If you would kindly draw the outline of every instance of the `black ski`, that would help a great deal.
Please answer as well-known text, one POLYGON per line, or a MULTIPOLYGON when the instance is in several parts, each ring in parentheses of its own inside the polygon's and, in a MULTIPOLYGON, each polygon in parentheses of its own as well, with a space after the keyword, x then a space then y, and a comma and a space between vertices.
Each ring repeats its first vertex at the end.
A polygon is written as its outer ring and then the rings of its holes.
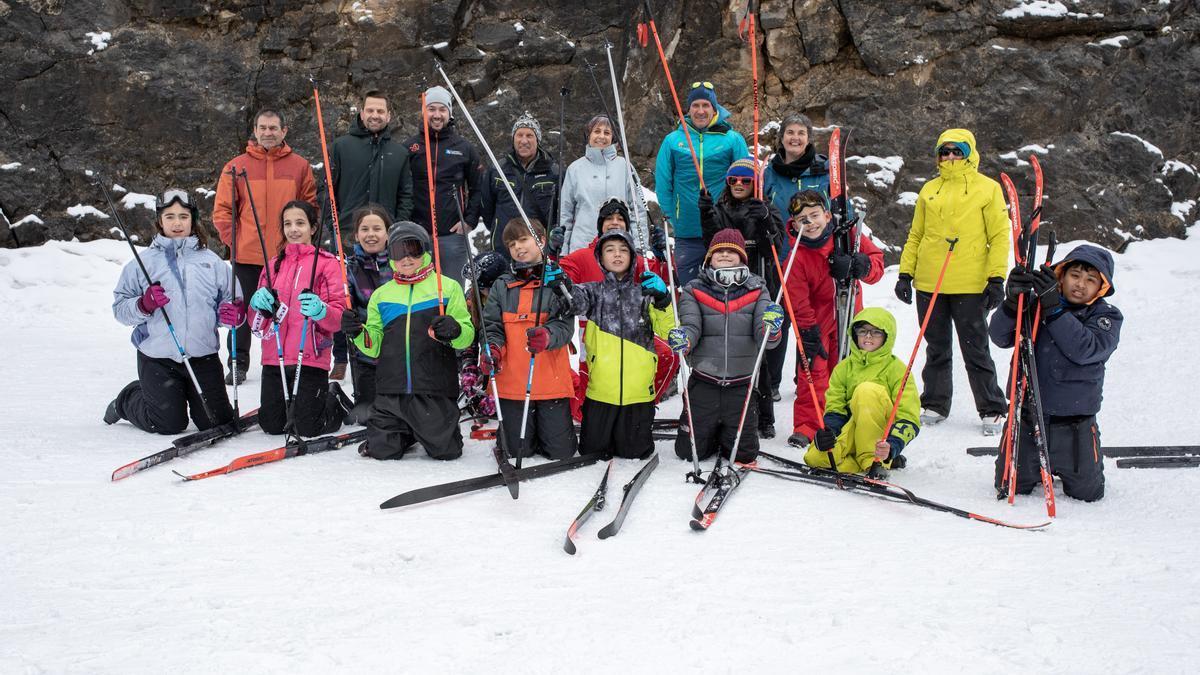
MULTIPOLYGON (((1106 446, 1101 449, 1105 457, 1118 458, 1153 457, 1190 456, 1200 456, 1200 446, 1165 446, 1106 446)), ((999 455, 999 449, 995 447, 969 447, 966 451, 969 455, 979 457, 999 455)))
POLYGON ((598 538, 605 539, 615 535, 619 532, 636 496, 650 475, 659 466, 659 456, 656 452, 630 481, 623 486, 623 496, 617 513, 613 520, 598 532, 598 538))
POLYGON ((716 476, 715 489, 698 517, 694 513, 689 525, 694 531, 704 531, 711 527, 720 510, 733 492, 749 474, 754 469, 754 464, 743 464, 739 463, 733 466, 726 465, 724 469, 714 469, 711 476, 716 476))
POLYGON ((607 488, 614 460, 609 460, 606 470, 598 487, 590 499, 569 526, 563 548, 568 554, 573 555, 578 551, 574 541, 575 535, 580 527, 589 520, 594 513, 603 509, 606 504, 607 488))
POLYGON ((519 479, 516 474, 517 470, 500 447, 500 442, 498 438, 496 443, 493 447, 493 454, 497 464, 499 473, 512 498, 515 500, 519 498, 519 479))
POLYGON ((907 489, 892 483, 855 474, 835 473, 826 469, 814 468, 800 462, 759 451, 758 455, 789 468, 795 471, 778 471, 754 467, 756 471, 782 478, 798 481, 818 484, 835 489, 851 491, 860 491, 864 494, 904 502, 969 519, 1014 529, 1033 530, 1049 526, 1050 522, 1032 525, 1015 524, 970 512, 964 509, 949 506, 919 497, 907 489))
POLYGON ((243 415, 236 421, 214 427, 182 436, 174 440, 171 447, 125 465, 113 471, 111 481, 121 480, 133 474, 173 459, 213 445, 217 442, 234 436, 258 424, 258 414, 257 409, 243 415))
MULTIPOLYGON (((380 504, 381 510, 412 505, 429 501, 504 485, 504 478, 497 473, 411 490, 397 495, 380 504)), ((593 464, 601 459, 601 454, 589 454, 562 460, 552 461, 525 467, 516 471, 516 479, 521 480, 530 480, 593 464)))
POLYGON ((1115 464, 1119 468, 1187 468, 1200 466, 1200 456, 1182 455, 1174 456, 1158 456, 1118 459, 1115 464))

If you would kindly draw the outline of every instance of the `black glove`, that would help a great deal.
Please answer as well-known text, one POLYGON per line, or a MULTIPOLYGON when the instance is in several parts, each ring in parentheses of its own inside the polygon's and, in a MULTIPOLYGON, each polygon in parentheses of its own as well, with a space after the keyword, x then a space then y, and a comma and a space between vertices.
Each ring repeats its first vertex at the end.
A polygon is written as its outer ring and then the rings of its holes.
POLYGON ((705 189, 701 189, 697 202, 699 209, 702 214, 709 210, 711 210, 713 206, 713 200, 710 193, 705 189))
POLYGON ((461 335, 462 330, 457 320, 453 317, 445 315, 441 315, 433 318, 430 324, 428 332, 431 337, 440 342, 447 344, 461 335))
POLYGON ((832 451, 836 444, 836 436, 831 430, 823 428, 817 431, 815 435, 814 442, 818 450, 822 452, 832 451))
POLYGON ((363 331, 364 327, 363 319, 359 315, 357 310, 352 309, 343 312, 341 316, 340 326, 342 331, 349 340, 353 340, 363 331))
POLYGON ((554 257, 558 257, 564 243, 565 232, 562 227, 555 227, 550 231, 547 243, 547 254, 554 257))
POLYGON ((667 237, 664 228, 659 226, 650 226, 649 233, 651 247, 656 257, 664 260, 666 256, 667 237))
POLYGON ((897 283, 895 287, 895 293, 896 297, 906 304, 911 304, 913 294, 912 283, 913 277, 905 272, 899 275, 897 283))
POLYGON ((1044 265, 1041 268, 1031 274, 1033 289, 1037 296, 1041 305, 1043 316, 1047 316, 1048 312, 1056 310, 1060 307, 1060 294, 1057 276, 1051 267, 1044 265))
POLYGON ((852 254, 852 260, 850 270, 850 277, 853 279, 864 279, 870 273, 871 265, 870 257, 866 254, 860 252, 852 254))
POLYGON ((801 329, 800 333, 805 354, 810 361, 818 356, 824 358, 828 359, 828 355, 822 342, 819 325, 812 325, 801 329))
POLYGON ((983 292, 983 297, 984 307, 986 311, 990 311, 996 308, 1003 299, 1005 294, 1004 287, 1004 279, 1000 277, 992 277, 988 279, 987 284, 983 292))
POLYGON ((851 272, 853 260, 852 255, 834 253, 829 256, 830 275, 836 282, 841 283, 848 282, 851 278, 851 272))
POLYGON ((759 224, 760 229, 766 230, 769 224, 763 221, 770 221, 770 214, 768 206, 762 200, 752 199, 747 202, 746 211, 747 216, 759 224))
POLYGON ((1006 283, 1004 304, 1014 315, 1017 310, 1017 302, 1019 297, 1031 291, 1033 287, 1031 274, 1022 266, 1018 265, 1011 270, 1006 283))

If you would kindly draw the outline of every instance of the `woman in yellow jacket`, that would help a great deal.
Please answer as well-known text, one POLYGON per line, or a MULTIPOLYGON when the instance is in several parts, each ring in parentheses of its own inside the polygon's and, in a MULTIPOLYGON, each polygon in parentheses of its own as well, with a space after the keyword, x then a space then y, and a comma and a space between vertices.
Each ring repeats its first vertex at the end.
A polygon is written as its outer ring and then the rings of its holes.
POLYGON ((947 239, 958 239, 926 332, 926 364, 923 370, 922 424, 937 424, 949 416, 952 398, 952 365, 951 323, 957 335, 984 435, 996 435, 1002 427, 1007 407, 1005 397, 998 385, 995 366, 989 352, 986 316, 1004 297, 1003 285, 1008 263, 1010 235, 1006 206, 999 183, 978 172, 980 158, 974 135, 966 129, 948 129, 941 134, 935 147, 939 176, 926 183, 919 193, 912 224, 901 258, 896 297, 911 305, 914 285, 917 293, 918 322, 924 315, 949 245, 947 239))

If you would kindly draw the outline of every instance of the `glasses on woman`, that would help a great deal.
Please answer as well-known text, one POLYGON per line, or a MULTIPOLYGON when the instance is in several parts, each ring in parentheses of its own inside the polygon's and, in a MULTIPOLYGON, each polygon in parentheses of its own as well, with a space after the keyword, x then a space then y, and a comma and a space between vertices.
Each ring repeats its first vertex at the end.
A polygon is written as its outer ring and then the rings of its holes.
POLYGON ((885 332, 876 328, 862 326, 855 328, 854 333, 856 337, 860 338, 881 339, 885 338, 886 334, 885 332))
POLYGON ((965 156, 961 148, 954 146, 943 146, 939 148, 938 153, 939 158, 942 157, 953 157, 962 158, 965 156))
POLYGON ((728 186, 745 185, 753 185, 755 179, 748 177, 731 176, 726 178, 726 182, 728 186))

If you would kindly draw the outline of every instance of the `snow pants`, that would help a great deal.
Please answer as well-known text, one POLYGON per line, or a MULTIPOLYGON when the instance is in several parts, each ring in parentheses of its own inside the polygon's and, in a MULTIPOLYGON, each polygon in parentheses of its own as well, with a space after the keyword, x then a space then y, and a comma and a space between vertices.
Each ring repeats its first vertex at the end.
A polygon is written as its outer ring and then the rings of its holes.
MULTIPOLYGON (((813 406, 813 398, 808 386, 807 378, 797 352, 796 377, 796 393, 793 405, 793 432, 800 433, 812 440, 817 430, 821 428, 821 417, 824 413, 827 391, 832 368, 837 362, 837 339, 834 331, 830 331, 822 337, 822 342, 827 354, 831 355, 830 359, 819 357, 811 358, 810 369, 818 404, 813 406)), ((776 350, 784 349, 782 344, 776 350)))
MULTIPOLYGON (((345 414, 335 398, 328 393, 328 371, 318 367, 302 366, 294 409, 294 433, 302 437, 313 437, 332 433, 340 428, 345 414)), ((259 425, 265 433, 277 435, 284 433, 288 419, 289 406, 281 382, 279 365, 263 365, 259 418, 259 425)), ((285 366, 284 371, 290 392, 295 374, 295 366, 285 366)))
MULTIPOLYGON (((734 442, 749 383, 731 386, 722 386, 693 376, 688 385, 688 393, 695 430, 688 430, 687 409, 681 412, 679 431, 675 444, 675 454, 682 459, 691 459, 691 444, 688 435, 694 431, 694 435, 698 458, 704 460, 714 456, 718 452, 727 457, 734 442)), ((759 449, 759 439, 755 432, 758 427, 757 391, 754 391, 748 408, 744 428, 739 441, 736 456, 736 461, 747 462, 755 460, 759 449)))
MULTIPOLYGON (((1061 477, 1064 495, 1087 502, 1100 500, 1104 494, 1103 454, 1095 416, 1076 417, 1048 417, 1046 426, 1051 474, 1061 477)), ((1027 415, 1023 415, 1018 450, 1017 482, 1016 491, 1021 494, 1029 494, 1040 487, 1040 467, 1032 424, 1027 415)), ((1004 468, 1004 453, 1002 448, 996 462, 995 484, 999 490, 1004 468)))
MULTIPOLYGON (((977 411, 980 417, 1007 414, 1007 401, 997 382, 996 368, 990 354, 986 312, 982 293, 974 294, 940 294, 932 312, 925 335, 927 344, 925 365, 922 371, 923 385, 921 399, 923 407, 949 416, 952 399, 952 361, 951 328, 957 333, 959 346, 966 368, 977 411)), ((918 326, 925 313, 932 294, 917 291, 916 296, 918 326)))
POLYGON ((652 434, 655 406, 653 402, 627 404, 622 406, 587 399, 582 403, 583 416, 580 437, 580 454, 600 453, 608 459, 613 456, 632 459, 645 459, 654 452, 654 442, 652 434))
MULTIPOLYGON (((850 417, 839 433, 833 452, 838 471, 844 473, 865 473, 874 462, 874 446, 882 437, 893 403, 888 391, 884 386, 874 382, 863 382, 853 389, 849 403, 850 417)), ((804 457, 805 463, 816 468, 829 468, 829 455, 817 449, 814 444, 808 447, 804 457)), ((883 465, 890 468, 890 460, 883 465)))
POLYGON ((121 417, 143 431, 172 435, 182 433, 187 428, 189 416, 201 430, 232 421, 233 413, 224 384, 224 372, 218 354, 190 358, 191 365, 201 388, 204 399, 217 419, 210 420, 204 410, 200 395, 194 388, 184 365, 167 358, 151 358, 139 351, 137 355, 138 379, 128 384, 117 396, 117 411, 121 417))
POLYGON ((415 394, 377 394, 371 407, 366 442, 362 454, 377 459, 400 459, 415 443, 419 443, 430 457, 440 460, 453 460, 462 456, 463 440, 458 422, 459 412, 456 400, 446 396, 415 394))
POLYGON ((502 447, 510 457, 529 457, 536 453, 550 459, 565 459, 575 455, 577 448, 577 440, 568 398, 531 401, 526 430, 527 443, 522 443, 520 436, 524 399, 508 399, 500 398, 499 403, 504 422, 500 427, 502 447))

